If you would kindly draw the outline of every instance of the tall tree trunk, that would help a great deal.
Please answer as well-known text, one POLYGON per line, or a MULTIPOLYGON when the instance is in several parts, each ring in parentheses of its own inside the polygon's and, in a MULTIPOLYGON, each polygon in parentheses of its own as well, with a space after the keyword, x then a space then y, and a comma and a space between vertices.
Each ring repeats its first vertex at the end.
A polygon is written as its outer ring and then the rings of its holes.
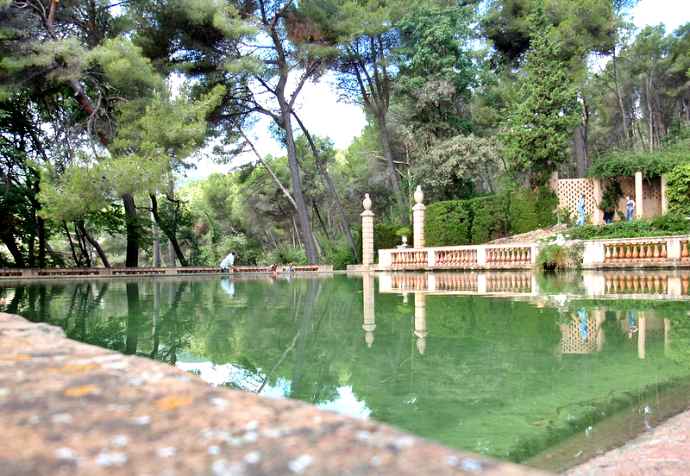
POLYGON ((63 223, 63 228, 66 235, 67 236, 75 266, 80 267, 82 266, 81 261, 78 257, 71 234, 70 233, 66 222, 64 220, 63 223))
POLYGON ((175 233, 162 223, 160 218, 156 195, 152 193, 148 196, 150 197, 152 214, 158 226, 163 232, 169 241, 181 266, 185 267, 188 266, 188 262, 180 246, 175 233))
POLYGON ((76 221, 75 220, 74 225, 75 236, 77 237, 77 243, 78 243, 81 255, 85 261, 86 267, 92 267, 91 259, 86 242, 85 238, 81 232, 76 221))
MULTIPOLYGON (((345 210, 341 201, 333 180, 328 172, 327 167, 323 162, 317 147, 311 135, 295 112, 292 112, 308 142, 314 156, 317 168, 335 205, 337 214, 342 224, 343 230, 348 244, 352 250, 354 258, 358 258, 358 250, 355 244, 351 231, 350 224, 346 217, 345 210)), ((318 216, 319 220, 323 223, 320 216, 318 216)))
POLYGON ((47 244, 45 223, 44 219, 37 215, 36 224, 36 231, 39 243, 38 264, 39 268, 45 268, 46 264, 47 244))
POLYGON ((390 132, 387 127, 386 116, 385 112, 379 112, 376 116, 379 129, 379 134, 384 156, 387 167, 387 173, 391 188, 397 200, 399 209, 399 213, 402 223, 407 224, 409 221, 407 210, 408 206, 407 201, 402 191, 400 179, 395 166, 390 132))
POLYGON ((14 238, 7 229, 0 237, 4 245, 5 245, 12 256, 15 262, 16 267, 21 268, 25 266, 24 258, 16 243, 14 238))
POLYGON ((110 268, 111 266, 107 257, 104 251, 96 239, 93 238, 88 232, 83 221, 79 221, 78 225, 80 232, 86 240, 96 251, 102 263, 105 268, 110 268))
POLYGON ((626 145, 630 142, 631 138, 630 129, 628 123, 628 119, 624 105, 619 83, 617 67, 617 60, 616 49, 614 45, 612 57, 612 61, 614 81, 614 86, 621 117, 623 129, 624 140, 626 145))
POLYGON ((651 78, 649 72, 645 79, 645 91, 647 110, 649 149, 650 152, 653 152, 655 147, 654 132, 654 114, 652 109, 651 94, 651 78))
POLYGON ((310 220, 302 188, 302 183, 299 166, 297 159, 297 154, 291 120, 291 109, 284 97, 280 98, 282 118, 287 144, 288 162, 291 178, 292 194, 296 204, 297 220, 299 224, 301 238, 304 245, 306 257, 309 264, 318 264, 318 255, 314 239, 310 220))
POLYGON ((123 204, 125 209, 127 238, 126 257, 125 266, 129 268, 138 267, 139 253, 139 243, 140 227, 135 203, 133 195, 128 193, 122 195, 123 204))

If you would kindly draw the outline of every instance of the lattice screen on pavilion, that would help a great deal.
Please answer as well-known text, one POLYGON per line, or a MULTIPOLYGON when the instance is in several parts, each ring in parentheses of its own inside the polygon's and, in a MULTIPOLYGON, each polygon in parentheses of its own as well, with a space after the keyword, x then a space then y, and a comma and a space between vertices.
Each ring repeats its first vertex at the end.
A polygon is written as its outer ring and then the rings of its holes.
POLYGON ((596 351, 599 338, 599 327, 595 318, 587 318, 587 340, 582 338, 579 319, 573 318, 569 324, 560 324, 561 332, 561 352, 564 354, 586 354, 596 351))
POLYGON ((558 179, 557 195, 559 200, 559 208, 568 208, 575 216, 577 208, 577 203, 581 194, 585 194, 585 206, 586 212, 589 217, 593 216, 597 205, 594 198, 594 188, 592 179, 582 178, 576 179, 558 179))

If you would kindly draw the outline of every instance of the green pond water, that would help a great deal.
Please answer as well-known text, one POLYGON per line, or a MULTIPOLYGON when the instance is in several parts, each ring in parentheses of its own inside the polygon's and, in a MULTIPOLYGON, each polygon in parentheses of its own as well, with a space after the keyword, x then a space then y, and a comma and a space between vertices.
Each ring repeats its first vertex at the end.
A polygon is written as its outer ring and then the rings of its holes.
POLYGON ((315 278, 273 278, 233 280, 219 277, 0 283, 0 310, 62 327, 70 338, 126 353, 153 358, 192 372, 211 384, 246 390, 277 398, 295 398, 347 415, 381 421, 450 446, 550 469, 561 469, 626 440, 686 407, 690 401, 690 306, 687 300, 687 276, 639 275, 633 283, 622 276, 608 280, 598 293, 589 289, 601 276, 536 277, 528 273, 484 276, 446 273, 439 275, 335 276, 315 278), (481 292, 497 291, 498 295, 476 295, 481 292))

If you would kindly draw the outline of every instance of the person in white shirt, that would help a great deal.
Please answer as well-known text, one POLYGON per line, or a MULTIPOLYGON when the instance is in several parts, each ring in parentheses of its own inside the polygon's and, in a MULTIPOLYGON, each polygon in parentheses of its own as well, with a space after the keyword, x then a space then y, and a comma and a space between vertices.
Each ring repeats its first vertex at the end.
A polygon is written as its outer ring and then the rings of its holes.
POLYGON ((236 256, 233 250, 221 261, 220 266, 220 268, 224 271, 229 271, 234 265, 235 260, 236 256))

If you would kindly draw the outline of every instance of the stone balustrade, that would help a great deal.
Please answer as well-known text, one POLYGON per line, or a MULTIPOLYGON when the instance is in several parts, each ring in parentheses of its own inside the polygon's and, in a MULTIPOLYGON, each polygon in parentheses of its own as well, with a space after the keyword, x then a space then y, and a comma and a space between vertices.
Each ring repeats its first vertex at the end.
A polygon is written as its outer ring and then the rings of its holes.
POLYGON ((638 238, 584 241, 583 268, 646 267, 676 267, 690 260, 688 246, 689 236, 673 236, 669 237, 638 238))
POLYGON ((379 250, 379 270, 411 270, 462 269, 524 269, 529 268, 533 265, 536 254, 537 244, 517 244, 513 245, 489 245, 446 247, 420 248, 385 250, 379 250))
POLYGON ((667 245, 666 241, 660 241, 630 242, 621 242, 604 244, 605 254, 605 262, 617 260, 643 260, 666 259, 668 255, 667 245))
POLYGON ((477 265, 477 249, 442 249, 437 251, 436 250, 435 265, 438 268, 446 268, 444 267, 452 268, 460 266, 468 266, 472 267, 477 265))
POLYGON ((486 249, 486 260, 487 264, 509 265, 516 264, 531 265, 532 261, 532 250, 530 246, 516 246, 504 247, 492 247, 486 249))
POLYGON ((401 250, 393 251, 391 255, 391 267, 394 269, 426 269, 428 262, 428 250, 420 250, 411 249, 407 250, 401 250))
POLYGON ((529 271, 498 271, 496 272, 466 272, 462 273, 444 272, 412 273, 396 272, 379 274, 379 291, 383 293, 396 293, 421 292, 435 294, 491 294, 532 296, 539 291, 534 274, 529 271))

